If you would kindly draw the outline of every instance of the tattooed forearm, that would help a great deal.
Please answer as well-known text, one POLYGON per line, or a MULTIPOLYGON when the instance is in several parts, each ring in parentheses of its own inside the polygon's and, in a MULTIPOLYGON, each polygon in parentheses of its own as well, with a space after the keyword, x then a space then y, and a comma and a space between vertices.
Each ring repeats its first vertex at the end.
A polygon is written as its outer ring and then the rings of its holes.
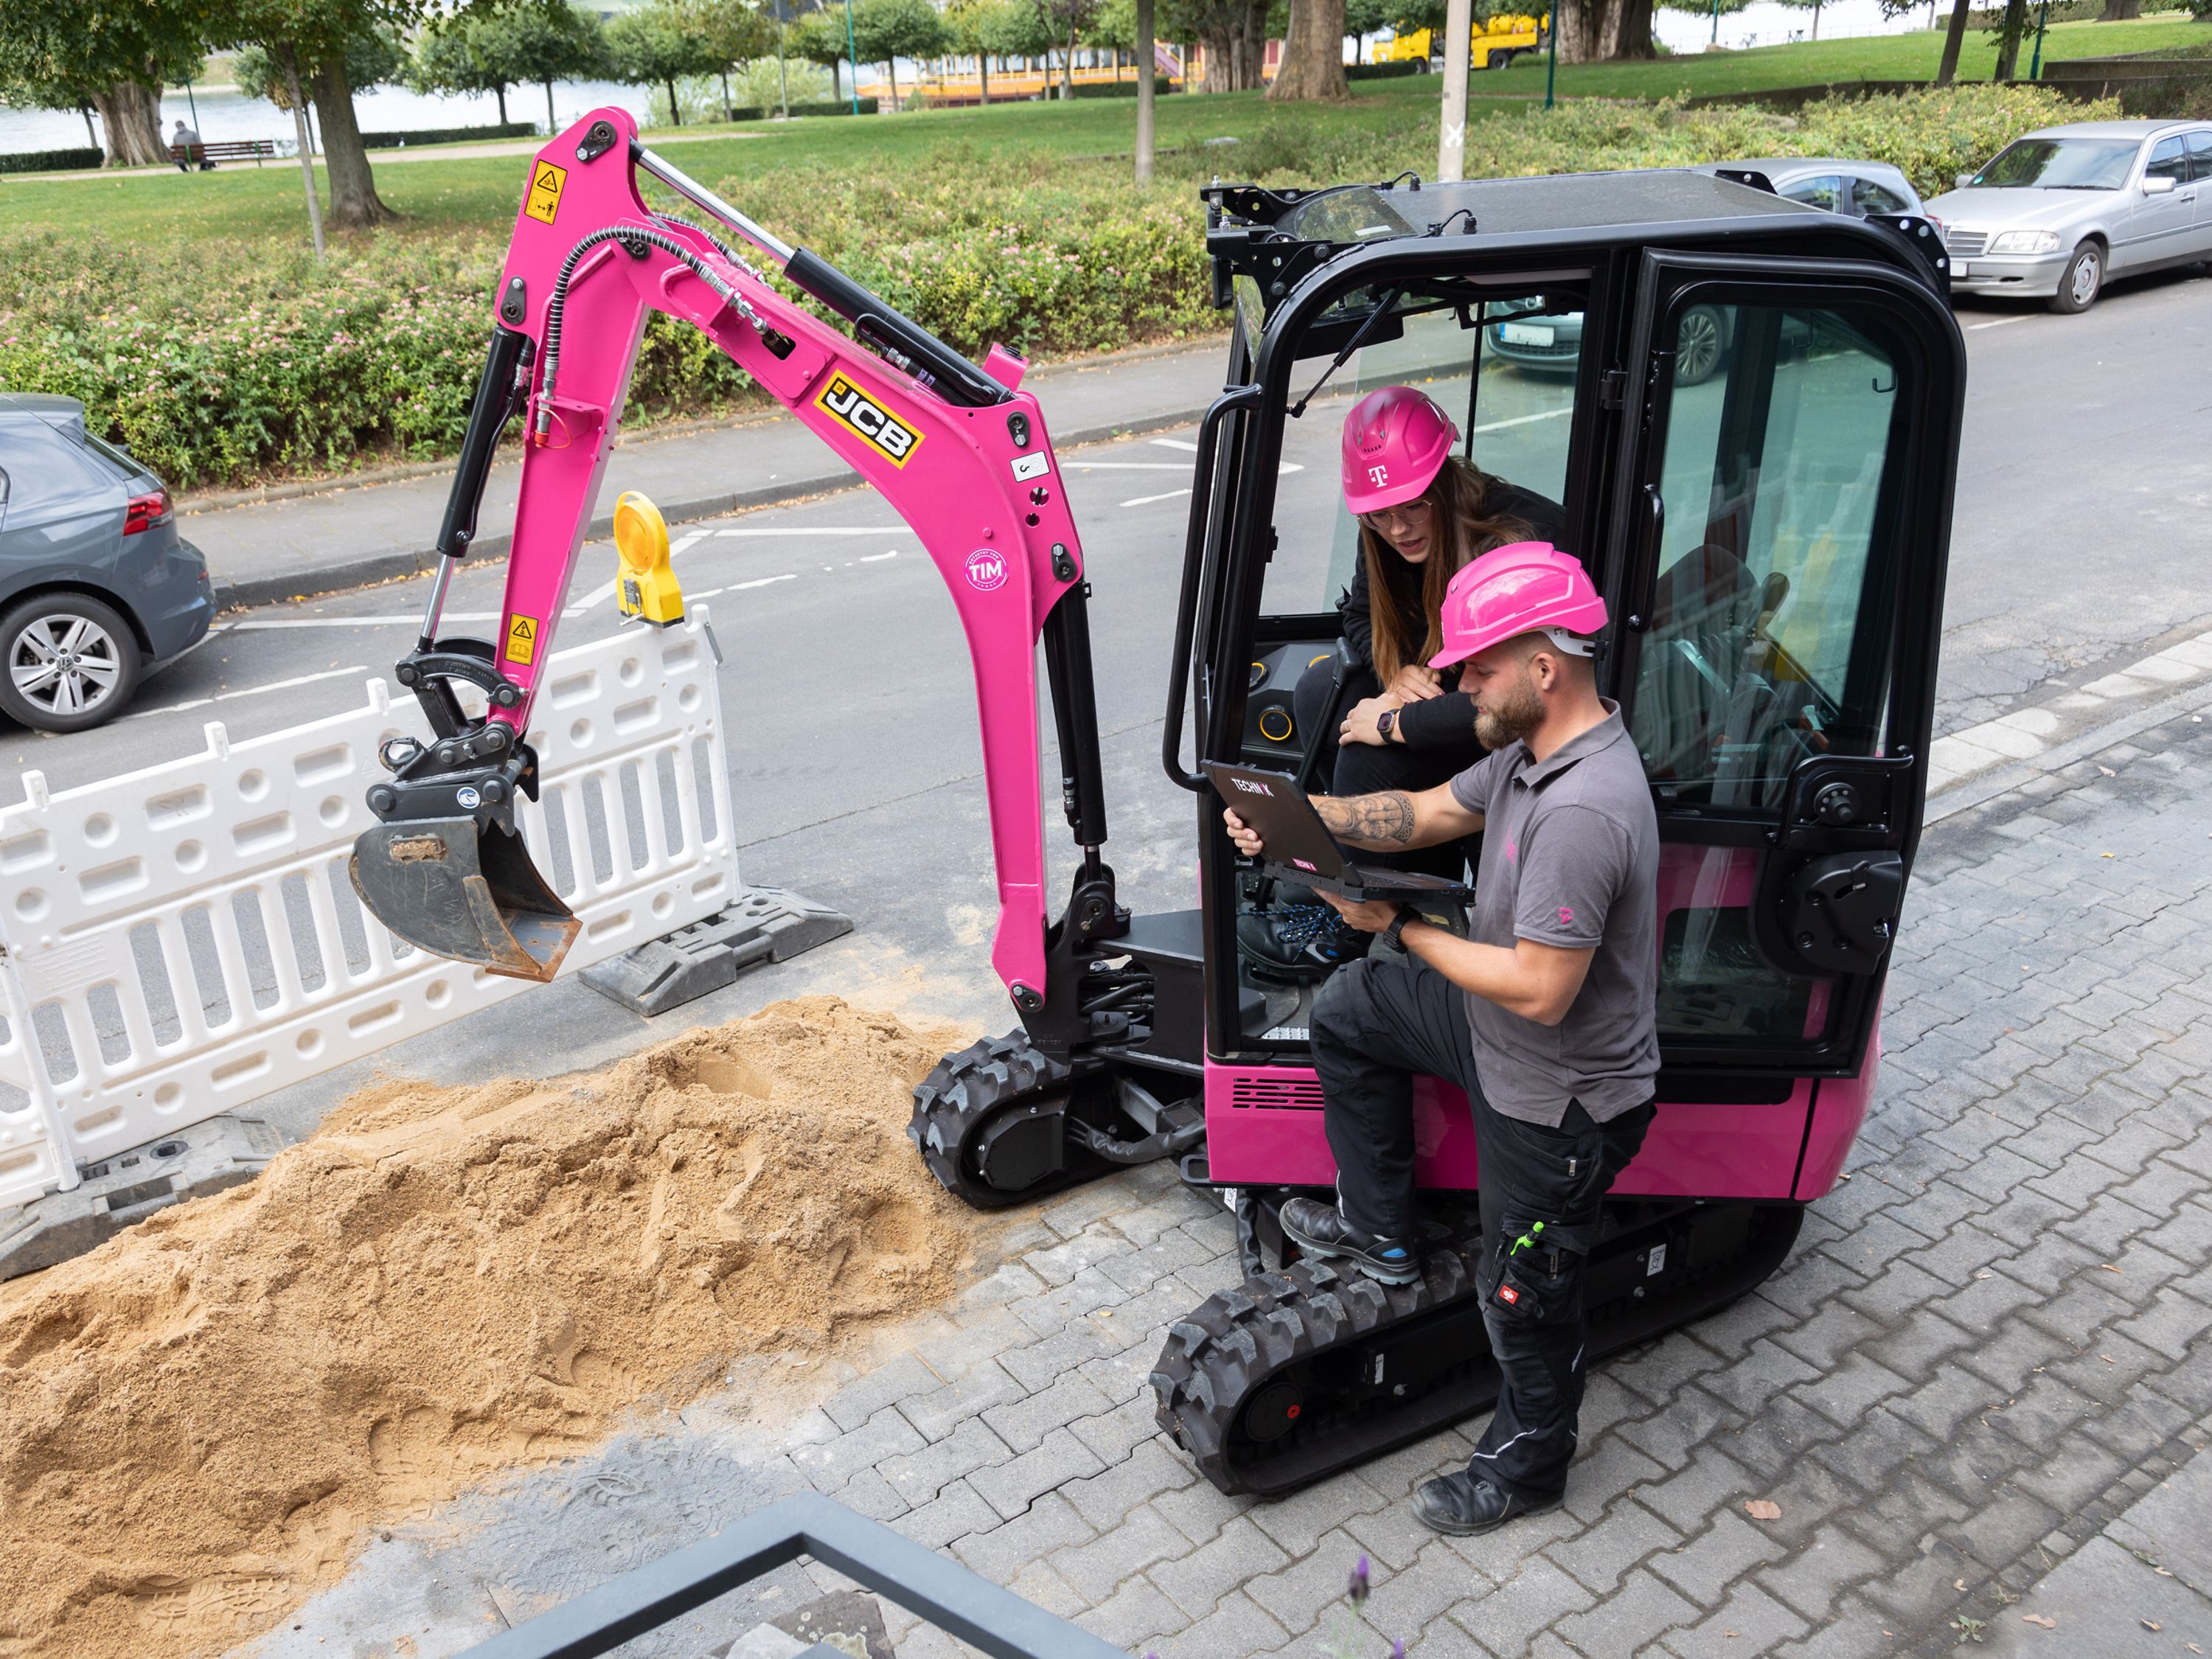
POLYGON ((1331 833, 1346 841, 1382 848, 1409 843, 1414 832, 1416 816, 1413 797, 1402 791, 1390 791, 1346 798, 1313 796, 1313 804, 1331 833))

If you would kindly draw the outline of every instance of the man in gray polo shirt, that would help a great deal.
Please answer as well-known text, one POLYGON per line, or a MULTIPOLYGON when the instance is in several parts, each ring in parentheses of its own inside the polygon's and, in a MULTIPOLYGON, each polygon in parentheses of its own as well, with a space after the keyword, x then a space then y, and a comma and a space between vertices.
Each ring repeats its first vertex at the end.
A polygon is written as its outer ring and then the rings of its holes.
MULTIPOLYGON (((1642 764, 1615 706, 1598 697, 1589 658, 1605 607, 1577 562, 1542 544, 1519 544, 1485 555, 1455 576, 1444 605, 1444 648, 1431 665, 1463 662, 1462 686, 1476 693, 1478 733, 1492 753, 1444 787, 1315 801, 1332 831, 1351 845, 1402 850, 1485 832, 1468 939, 1384 902, 1350 904, 1324 894, 1351 925, 1395 945, 1337 970, 1318 997, 1312 1020, 1313 1060, 1323 1086, 1328 1136, 1339 1168, 1337 1205, 1294 1199, 1282 1207, 1283 1230, 1310 1254, 1341 1259, 1387 1282, 1417 1277, 1413 1078, 1428 1074, 1460 1084, 1470 1100, 1479 1140, 1485 1322, 1502 1378, 1498 1407, 1468 1468, 1425 1483, 1414 1510, 1437 1530, 1472 1534, 1559 1503, 1573 1451, 1584 1375, 1583 1270, 1598 1231, 1601 1200, 1638 1148, 1651 1119, 1656 1072, 1657 824, 1642 764)), ((1260 841, 1232 811, 1226 819, 1241 851, 1258 854, 1260 841)))

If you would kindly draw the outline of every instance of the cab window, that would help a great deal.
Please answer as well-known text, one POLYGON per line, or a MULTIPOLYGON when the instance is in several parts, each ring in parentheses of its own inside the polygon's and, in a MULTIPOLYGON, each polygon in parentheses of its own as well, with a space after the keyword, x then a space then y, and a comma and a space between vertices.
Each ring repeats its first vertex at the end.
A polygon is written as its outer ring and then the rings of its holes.
POLYGON ((1842 211, 1843 181, 1838 175, 1820 175, 1794 181, 1782 188, 1778 193, 1785 198, 1799 202, 1831 212, 1842 211))
POLYGON ((1905 199, 1882 185, 1870 179, 1860 179, 1855 181, 1855 213, 1863 217, 1870 215, 1900 215, 1911 213, 1915 210, 1905 199))
POLYGON ((2145 171, 2147 178, 2166 178, 2172 179, 2177 185, 2187 182, 2190 173, 2185 138, 2179 135, 2160 140, 2153 149, 2145 171))
POLYGON ((1679 370, 1668 392, 1652 617, 1638 658, 1632 728, 1662 802, 1771 811, 1792 767, 1807 755, 1880 753, 1889 676, 1892 477, 1901 463, 1899 351, 1885 343, 1878 321, 1822 309, 1705 303, 1721 329, 1722 371, 1702 383, 1685 384, 1679 370))

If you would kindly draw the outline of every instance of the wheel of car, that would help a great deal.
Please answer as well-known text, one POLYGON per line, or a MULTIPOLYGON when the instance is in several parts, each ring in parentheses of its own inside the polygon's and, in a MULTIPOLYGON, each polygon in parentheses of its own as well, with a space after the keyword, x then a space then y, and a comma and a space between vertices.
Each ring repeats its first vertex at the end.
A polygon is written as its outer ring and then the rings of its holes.
POLYGON ((1684 312, 1678 331, 1674 380, 1677 386, 1696 386, 1710 379, 1719 367, 1724 354, 1725 335, 1722 315, 1712 307, 1698 306, 1684 312))
POLYGON ((53 732, 76 732, 103 724, 127 706, 140 680, 142 664, 135 634, 112 606, 88 596, 68 592, 39 595, 11 608, 0 621, 0 710, 27 726, 53 732))
POLYGON ((2060 277, 2057 292, 2050 302, 2051 310, 2070 315, 2086 311, 2099 297, 2104 274, 2103 249, 2099 243, 2090 240, 2078 246, 2060 277))

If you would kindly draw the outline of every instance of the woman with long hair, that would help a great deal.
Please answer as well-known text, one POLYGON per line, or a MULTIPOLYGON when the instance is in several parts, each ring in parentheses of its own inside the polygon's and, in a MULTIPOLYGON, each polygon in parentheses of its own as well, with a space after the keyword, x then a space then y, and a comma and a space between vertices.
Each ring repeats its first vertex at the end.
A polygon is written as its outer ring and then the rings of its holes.
MULTIPOLYGON (((1426 666, 1442 647, 1442 606, 1449 580, 1465 563, 1514 541, 1564 539, 1564 515, 1557 504, 1484 471, 1452 450, 1459 434, 1436 402, 1412 387, 1391 386, 1362 398, 1347 416, 1343 434, 1342 481, 1346 504, 1359 520, 1359 555, 1349 590, 1340 603, 1342 633, 1353 666, 1336 702, 1343 712, 1337 732, 1316 736, 1338 744, 1328 792, 1340 795, 1432 787, 1474 763, 1485 752, 1474 732, 1474 698, 1458 690, 1459 669, 1426 666)), ((1327 720, 1327 664, 1299 686, 1303 729, 1327 720)), ((1457 849, 1440 848, 1400 857, 1401 865, 1454 873, 1457 849)), ((1388 861, 1388 856, 1362 853, 1368 862, 1388 861)))

